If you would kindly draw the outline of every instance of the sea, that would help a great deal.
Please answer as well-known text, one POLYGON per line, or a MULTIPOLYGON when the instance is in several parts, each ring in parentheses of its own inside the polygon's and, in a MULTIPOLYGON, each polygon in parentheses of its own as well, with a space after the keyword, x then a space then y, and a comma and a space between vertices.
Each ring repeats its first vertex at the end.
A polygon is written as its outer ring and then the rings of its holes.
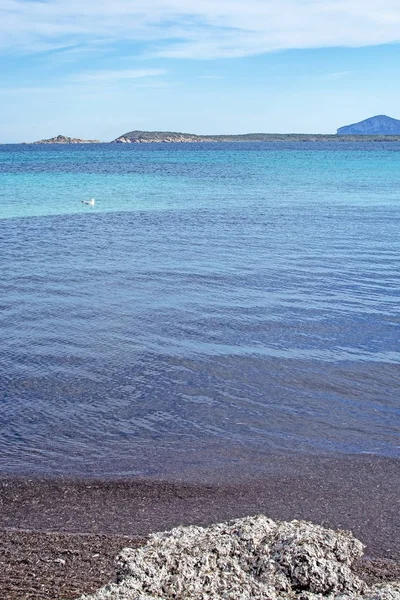
POLYGON ((119 144, 69 145, 1 145, 0 154, 0 474, 46 476, 165 477, 187 473, 225 472, 260 473, 301 456, 359 456, 400 457, 400 143, 273 143, 119 144), (94 206, 83 203, 94 197, 94 206))

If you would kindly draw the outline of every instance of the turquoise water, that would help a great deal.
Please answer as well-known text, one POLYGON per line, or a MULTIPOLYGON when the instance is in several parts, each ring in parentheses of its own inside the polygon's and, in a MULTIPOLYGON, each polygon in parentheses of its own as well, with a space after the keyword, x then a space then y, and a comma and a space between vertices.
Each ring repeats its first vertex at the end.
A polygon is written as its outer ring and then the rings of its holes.
POLYGON ((0 218, 87 213, 87 207, 80 201, 96 197, 95 213, 152 210, 182 210, 212 207, 242 206, 259 204, 312 203, 355 205, 398 205, 399 198, 400 174, 398 144, 375 144, 338 146, 335 144, 312 144, 205 144, 171 146, 167 144, 129 147, 105 144, 100 146, 2 146, 0 153, 0 170, 2 181, 0 196, 0 218))
POLYGON ((0 323, 2 335, 0 346, 0 471, 12 472, 145 475, 210 468, 264 469, 276 453, 399 455, 400 144, 221 144, 50 146, 0 146, 0 323), (94 208, 81 202, 95 197, 94 208))

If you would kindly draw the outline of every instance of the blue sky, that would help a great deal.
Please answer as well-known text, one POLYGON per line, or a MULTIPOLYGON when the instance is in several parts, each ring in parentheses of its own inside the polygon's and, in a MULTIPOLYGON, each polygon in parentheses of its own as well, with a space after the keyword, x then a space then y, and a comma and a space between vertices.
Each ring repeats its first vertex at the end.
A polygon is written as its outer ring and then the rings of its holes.
POLYGON ((132 129, 184 131, 198 133, 290 132, 332 133, 340 126, 377 114, 386 114, 400 119, 400 0, 113 0, 0 0, 0 142, 31 141, 60 134, 108 141, 132 129))

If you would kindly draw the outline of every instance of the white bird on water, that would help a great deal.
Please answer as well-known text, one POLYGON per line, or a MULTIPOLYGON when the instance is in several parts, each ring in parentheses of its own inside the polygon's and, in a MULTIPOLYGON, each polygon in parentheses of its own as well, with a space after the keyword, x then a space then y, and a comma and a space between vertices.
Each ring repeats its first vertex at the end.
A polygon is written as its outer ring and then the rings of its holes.
POLYGON ((83 200, 81 201, 82 203, 87 205, 94 206, 95 204, 95 199, 91 198, 93 199, 87 200, 83 200))

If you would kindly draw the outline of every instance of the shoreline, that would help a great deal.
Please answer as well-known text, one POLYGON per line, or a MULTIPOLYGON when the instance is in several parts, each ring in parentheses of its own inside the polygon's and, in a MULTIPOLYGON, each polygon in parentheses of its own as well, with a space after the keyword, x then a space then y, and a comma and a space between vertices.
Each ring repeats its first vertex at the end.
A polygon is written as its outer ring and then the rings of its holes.
POLYGON ((212 464, 213 469, 208 472, 205 465, 190 468, 183 464, 172 465, 169 472, 143 477, 85 475, 65 476, 44 476, 0 474, 0 530, 49 531, 72 533, 100 533, 118 535, 140 536, 180 525, 204 525, 261 512, 276 520, 304 519, 337 529, 349 529, 366 544, 368 553, 377 557, 400 559, 400 459, 371 455, 324 456, 272 455, 269 463, 250 472, 245 464, 233 466, 212 464))
POLYGON ((0 514, 1 562, 5 563, 4 580, 0 586, 8 585, 6 600, 61 598, 65 600, 78 597, 80 593, 94 591, 115 576, 113 558, 123 546, 142 544, 149 533, 169 529, 178 525, 208 525, 234 518, 262 513, 275 520, 303 519, 329 528, 349 530, 366 545, 365 558, 359 567, 364 577, 387 580, 400 579, 400 460, 358 456, 315 460, 297 475, 272 473, 253 477, 225 475, 215 473, 192 480, 164 479, 92 478, 39 478, 23 476, 0 476, 0 514))
POLYGON ((186 134, 186 138, 179 133, 174 136, 166 136, 161 139, 155 137, 130 139, 123 135, 110 141, 92 140, 68 141, 40 140, 29 142, 24 141, 18 142, 1 142, 0 146, 48 146, 52 147, 76 146, 121 145, 125 146, 130 145, 137 146, 166 144, 170 146, 185 144, 195 145, 204 144, 230 144, 295 143, 332 143, 336 144, 363 143, 400 143, 400 134, 236 134, 206 135, 186 134))

